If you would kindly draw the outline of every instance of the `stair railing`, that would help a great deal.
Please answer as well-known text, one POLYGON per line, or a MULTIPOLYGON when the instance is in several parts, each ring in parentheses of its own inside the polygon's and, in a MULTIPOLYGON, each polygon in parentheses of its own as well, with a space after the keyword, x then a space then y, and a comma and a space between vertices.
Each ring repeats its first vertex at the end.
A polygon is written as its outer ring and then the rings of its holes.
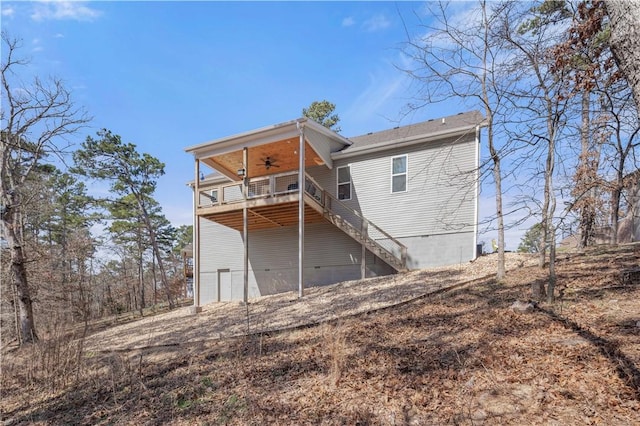
POLYGON ((375 244, 387 252, 398 260, 403 268, 406 267, 407 255, 407 248, 400 242, 374 223, 364 217, 361 213, 345 204, 330 193, 322 188, 313 178, 306 174, 305 177, 305 190, 306 194, 314 198, 323 208, 326 215, 330 215, 336 221, 345 223, 355 231, 360 239, 375 244))

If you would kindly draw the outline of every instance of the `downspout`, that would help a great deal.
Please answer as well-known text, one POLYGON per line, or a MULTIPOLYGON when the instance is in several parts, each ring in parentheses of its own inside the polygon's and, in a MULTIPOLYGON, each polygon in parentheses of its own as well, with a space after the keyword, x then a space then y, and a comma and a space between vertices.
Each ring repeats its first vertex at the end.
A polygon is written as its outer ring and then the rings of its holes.
POLYGON ((305 177, 305 149, 304 124, 300 124, 299 120, 296 124, 299 131, 299 164, 298 187, 299 194, 298 217, 299 224, 298 247, 298 272, 299 294, 299 298, 304 297, 304 199, 305 177))
POLYGON ((480 153, 480 127, 478 124, 476 127, 475 150, 475 176, 474 180, 475 188, 475 197, 474 220, 473 245, 473 250, 472 259, 476 259, 477 257, 478 224, 479 208, 479 194, 480 190, 479 179, 480 153))
POLYGON ((200 173, 200 164, 199 159, 195 158, 195 175, 193 201, 193 212, 194 216, 193 237, 193 278, 194 300, 194 305, 191 311, 196 314, 202 311, 200 295, 201 295, 200 286, 200 218, 197 211, 198 210, 200 191, 199 187, 200 173))

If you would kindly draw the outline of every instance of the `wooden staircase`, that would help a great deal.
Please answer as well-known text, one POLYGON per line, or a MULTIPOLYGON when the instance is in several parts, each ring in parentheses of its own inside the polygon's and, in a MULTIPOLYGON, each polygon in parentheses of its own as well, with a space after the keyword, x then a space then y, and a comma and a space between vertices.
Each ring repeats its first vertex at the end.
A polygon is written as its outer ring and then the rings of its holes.
POLYGON ((372 253, 397 271, 406 271, 407 250, 405 246, 372 222, 365 218, 362 214, 348 206, 326 191, 308 175, 305 175, 305 203, 321 214, 328 221, 359 243, 363 245, 372 253))

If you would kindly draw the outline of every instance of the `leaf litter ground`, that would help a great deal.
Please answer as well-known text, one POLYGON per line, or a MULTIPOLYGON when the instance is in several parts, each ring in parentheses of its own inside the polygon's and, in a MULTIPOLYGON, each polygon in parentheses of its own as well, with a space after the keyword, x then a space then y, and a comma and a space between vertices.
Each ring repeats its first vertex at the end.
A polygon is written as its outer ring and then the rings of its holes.
POLYGON ((300 302, 293 293, 252 300, 248 307, 237 303, 212 304, 196 317, 186 308, 92 334, 86 341, 81 373, 67 385, 54 389, 25 373, 29 348, 3 353, 1 418, 8 424, 171 424, 180 425, 211 424, 354 424, 407 425, 442 424, 601 424, 640 425, 640 284, 623 279, 624 271, 639 267, 640 245, 616 247, 597 247, 584 253, 561 255, 558 262, 558 286, 564 297, 553 305, 541 303, 532 313, 519 314, 510 308, 515 300, 527 300, 532 283, 545 279, 544 271, 532 265, 536 259, 510 253, 508 278, 502 284, 484 277, 495 269, 495 255, 485 256, 472 263, 309 290, 300 302))

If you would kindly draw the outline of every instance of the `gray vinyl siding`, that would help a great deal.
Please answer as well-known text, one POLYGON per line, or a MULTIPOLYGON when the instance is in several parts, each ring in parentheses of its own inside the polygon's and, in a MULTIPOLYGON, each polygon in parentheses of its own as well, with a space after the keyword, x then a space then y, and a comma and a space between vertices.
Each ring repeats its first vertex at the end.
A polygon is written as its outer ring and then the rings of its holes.
MULTIPOLYGON (((298 291, 298 230, 297 226, 251 231, 249 237, 249 298, 290 291, 298 291)), ((305 226, 305 287, 311 287, 361 278, 361 246, 352 239, 329 223, 319 223, 305 226)), ((221 300, 243 300, 243 246, 241 233, 210 221, 203 220, 201 226, 202 249, 201 254, 201 304, 217 301, 218 292, 217 271, 221 269, 229 269, 231 274, 231 298, 228 290, 220 290, 221 300)), ((391 274, 394 270, 367 251, 367 277, 391 274)))
POLYGON ((476 258, 473 249, 473 232, 447 233, 446 234, 400 238, 400 242, 406 246, 408 254, 407 267, 410 269, 420 269, 452 264, 465 263, 476 258))
MULTIPOLYGON (((201 303, 207 303, 218 301, 218 295, 221 301, 232 300, 242 300, 244 296, 244 284, 243 259, 244 247, 241 233, 235 230, 205 219, 201 219, 200 232, 201 249, 200 254, 200 297, 201 303), (218 270, 229 270, 232 292, 224 287, 219 288, 218 277, 218 270)), ((260 292, 254 276, 250 272, 249 277, 249 298, 260 296, 260 292)))
POLYGON ((362 212, 364 216, 396 238, 434 235, 473 231, 476 204, 474 179, 475 157, 475 135, 470 135, 460 142, 455 138, 419 145, 335 161, 331 175, 321 174, 322 184, 334 194, 336 183, 335 168, 351 164, 352 187, 352 199, 344 203, 354 209, 362 212), (391 193, 391 157, 408 154, 408 167, 407 192, 391 193))
POLYGON ((207 303, 217 301, 218 293, 217 272, 200 272, 200 299, 202 303, 207 303))
MULTIPOLYGON (((408 269, 415 269, 469 261, 475 256, 474 214, 476 206, 475 189, 475 135, 471 134, 463 140, 455 138, 336 160, 331 170, 325 166, 309 167, 306 172, 327 191, 336 196, 337 186, 336 173, 337 167, 351 165, 352 198, 343 202, 406 245, 408 250, 408 269), (407 154, 407 192, 391 193, 391 157, 407 154)), ((294 226, 250 232, 249 237, 249 298, 290 291, 297 291, 298 259, 298 227, 294 226)), ((243 296, 243 240, 240 232, 203 219, 201 223, 201 304, 223 299, 241 300, 243 296), (230 287, 219 288, 218 273, 220 269, 230 271, 230 287)), ((361 246, 333 225, 324 222, 305 226, 305 282, 307 287, 332 283, 360 278, 361 246)), ((368 276, 392 274, 393 269, 367 251, 366 267, 368 276)))

